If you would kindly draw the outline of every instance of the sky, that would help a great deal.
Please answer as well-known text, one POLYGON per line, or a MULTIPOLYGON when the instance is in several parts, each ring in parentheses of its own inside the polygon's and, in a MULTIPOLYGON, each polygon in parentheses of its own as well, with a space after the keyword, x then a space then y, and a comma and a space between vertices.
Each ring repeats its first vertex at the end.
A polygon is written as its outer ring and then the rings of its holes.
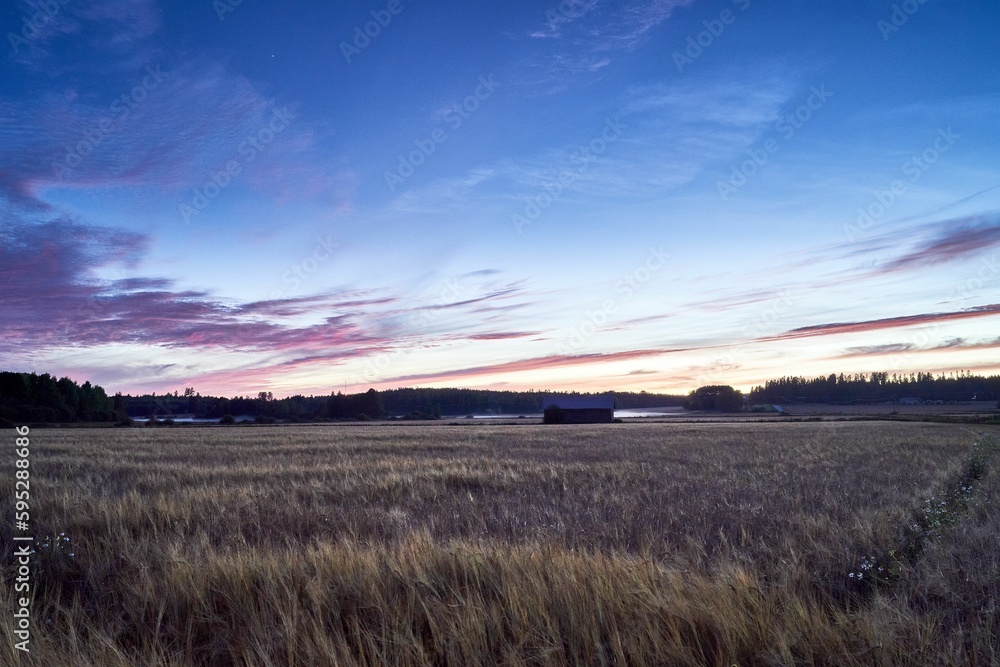
POLYGON ((192 386, 203 395, 310 394, 415 386, 685 393, 708 383, 747 389, 774 377, 866 372, 1000 372, 1000 61, 996 56, 1000 4, 951 0, 659 0, 528 2, 177 0, 39 0, 4 2, 0 19, 0 368, 85 379, 122 393, 170 392, 192 386))

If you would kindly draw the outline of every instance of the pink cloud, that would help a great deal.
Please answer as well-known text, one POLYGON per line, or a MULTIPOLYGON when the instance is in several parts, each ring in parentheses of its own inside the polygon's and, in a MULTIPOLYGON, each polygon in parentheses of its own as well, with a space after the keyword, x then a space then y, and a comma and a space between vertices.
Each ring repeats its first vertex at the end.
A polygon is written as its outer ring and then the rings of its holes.
POLYGON ((549 356, 440 372, 420 374, 390 378, 384 382, 438 381, 476 377, 501 373, 510 373, 543 369, 549 369, 616 361, 646 358, 687 351, 686 349, 652 349, 650 350, 637 350, 607 353, 598 353, 578 355, 553 355, 549 356))
MULTIPOLYGON (((59 219, 39 224, 20 223, 0 229, 0 311, 10 314, 0 321, 0 350, 21 354, 53 348, 129 344, 200 350, 271 352, 280 357, 264 365, 285 370, 385 351, 401 344, 434 344, 435 337, 422 330, 408 330, 402 316, 422 311, 418 308, 399 308, 403 297, 373 290, 343 289, 312 295, 237 304, 203 291, 173 289, 172 281, 152 276, 101 280, 96 270, 113 265, 138 262, 149 243, 144 235, 106 227, 94 227, 59 219), (291 323, 289 319, 321 318, 311 324, 291 323)), ((469 331, 438 333, 438 339, 487 341, 535 336, 537 332, 474 330, 487 325, 479 316, 469 331)), ((520 292, 517 286, 494 285, 486 296, 466 300, 465 305, 480 307, 491 300, 508 300, 520 292)))

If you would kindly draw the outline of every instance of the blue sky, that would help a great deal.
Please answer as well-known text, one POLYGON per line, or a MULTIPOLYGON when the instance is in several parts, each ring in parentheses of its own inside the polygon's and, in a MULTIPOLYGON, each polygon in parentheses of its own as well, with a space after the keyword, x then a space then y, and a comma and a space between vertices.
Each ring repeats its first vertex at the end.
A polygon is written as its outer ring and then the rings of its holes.
POLYGON ((954 2, 694 0, 477 3, 381 2, 309 3, 50 0, 8 3, 0 13, 4 54, 0 93, 0 346, 5 368, 67 375, 130 393, 195 387, 203 393, 309 393, 403 386, 429 386, 686 392, 704 384, 727 383, 745 389, 779 375, 839 372, 998 372, 1000 300, 1000 77, 995 52, 1000 6, 954 2))

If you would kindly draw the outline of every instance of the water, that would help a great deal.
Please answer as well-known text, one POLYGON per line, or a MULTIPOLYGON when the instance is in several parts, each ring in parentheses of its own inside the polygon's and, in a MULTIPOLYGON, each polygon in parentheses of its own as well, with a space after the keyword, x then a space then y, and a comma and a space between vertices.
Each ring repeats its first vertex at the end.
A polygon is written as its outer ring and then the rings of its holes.
POLYGON ((474 419, 517 419, 522 417, 526 419, 541 419, 544 415, 541 413, 520 413, 516 414, 475 414, 471 417, 474 419))
MULTIPOLYGON (((160 415, 156 416, 157 421, 162 421, 167 418, 171 419, 176 423, 219 423, 219 419, 184 417, 171 417, 160 415)), ((235 418, 237 422, 242 421, 254 421, 254 416, 242 415, 235 418)), ((147 416, 133 417, 133 421, 140 422, 146 422, 151 417, 147 416)))
POLYGON ((615 418, 661 417, 683 416, 686 412, 683 407, 675 406, 677 407, 661 407, 647 408, 627 409, 615 410, 615 418))
MULTIPOLYGON (((635 418, 668 417, 682 416, 687 412, 681 407, 656 407, 652 408, 630 409, 620 409, 614 411, 614 418, 635 418)), ((526 419, 543 419, 543 413, 526 413, 478 414, 472 414, 471 419, 502 419, 507 420, 526 419)), ((171 417, 175 423, 196 423, 209 424, 218 423, 219 419, 194 418, 189 416, 171 417)), ((254 416, 241 415, 236 417, 236 421, 254 421, 254 416)), ((148 420, 149 416, 133 417, 135 422, 144 422, 148 420)), ((465 419, 469 418, 462 415, 451 417, 445 415, 444 419, 465 419)), ((162 421, 167 417, 157 416, 157 421, 162 421)))
MULTIPOLYGON (((629 409, 620 409, 614 411, 614 418, 666 417, 683 415, 687 412, 681 407, 655 407, 653 408, 629 409)), ((520 417, 520 414, 473 414, 472 419, 516 419, 520 417)), ((524 413, 524 418, 529 419, 542 419, 543 413, 524 413)))

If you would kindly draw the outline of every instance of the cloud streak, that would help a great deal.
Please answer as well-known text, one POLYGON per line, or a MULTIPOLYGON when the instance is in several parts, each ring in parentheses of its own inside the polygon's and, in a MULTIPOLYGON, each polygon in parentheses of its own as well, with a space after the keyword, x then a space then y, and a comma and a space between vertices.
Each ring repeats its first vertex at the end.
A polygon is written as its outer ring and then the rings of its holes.
POLYGON ((962 351, 991 350, 1000 348, 1000 338, 971 342, 964 338, 952 338, 938 345, 920 348, 911 343, 902 343, 852 347, 846 349, 838 358, 847 358, 871 356, 882 356, 899 354, 922 353, 932 353, 946 351, 962 351))
POLYGON ((935 264, 960 260, 1000 245, 1000 213, 993 212, 986 214, 949 220, 937 225, 944 227, 935 237, 923 242, 910 251, 891 261, 878 267, 878 272, 883 273, 924 268, 935 264))
POLYGON ((247 142, 267 127, 276 111, 295 115, 294 108, 287 110, 276 100, 262 95, 251 81, 209 61, 192 61, 169 68, 146 64, 121 77, 120 89, 110 94, 76 94, 72 97, 44 92, 31 102, 16 105, 0 102, 0 125, 4 130, 4 144, 0 152, 0 196, 28 213, 52 210, 44 195, 51 189, 90 190, 113 187, 155 187, 182 200, 188 198, 193 189, 204 185, 231 160, 239 160, 242 170, 236 182, 283 199, 298 196, 331 200, 346 206, 357 183, 350 171, 326 168, 316 154, 316 138, 304 123, 293 123, 262 150, 250 152, 247 142))
MULTIPOLYGON (((196 290, 174 290, 172 280, 157 277, 99 278, 100 271, 115 266, 137 266, 149 246, 149 238, 138 233, 58 219, 40 224, 23 223, 0 228, 0 312, 7 314, 0 323, 1 349, 12 351, 26 340, 36 349, 126 344, 206 350, 298 353, 298 363, 330 357, 360 356, 398 344, 402 337, 414 335, 415 326, 385 327, 385 320, 418 314, 426 309, 404 306, 404 297, 375 290, 338 289, 315 295, 239 303, 196 290)), ((477 325, 458 324, 462 333, 447 332, 442 337, 487 341, 530 337, 534 332, 478 330, 484 318, 476 318, 477 325)), ((521 291, 518 287, 501 286, 482 296, 449 305, 460 312, 511 299, 521 291)))
POLYGON ((538 370, 548 370, 569 367, 655 357, 688 351, 684 349, 645 349, 606 353, 597 353, 577 355, 552 355, 508 362, 457 369, 446 371, 411 375, 389 378, 383 382, 405 382, 428 381, 436 382, 454 380, 460 380, 491 375, 538 370))
POLYGON ((629 87, 618 97, 616 110, 594 121, 591 135, 581 134, 578 141, 541 150, 532 155, 477 165, 463 175, 444 177, 426 186, 408 189, 390 202, 393 213, 453 213, 473 200, 478 213, 486 204, 502 211, 518 210, 542 193, 545 186, 559 186, 559 202, 608 200, 631 201, 660 196, 690 183, 711 163, 730 160, 781 118, 783 108, 796 93, 796 73, 770 68, 730 73, 709 78, 629 87), (616 140, 604 144, 605 150, 596 155, 589 150, 592 140, 605 141, 604 128, 614 129, 616 140))
POLYGON ((599 71, 611 63, 615 53, 633 51, 650 37, 650 33, 670 18, 676 9, 693 4, 694 0, 646 0, 623 3, 605 2, 598 0, 572 0, 556 4, 545 13, 546 23, 530 31, 529 36, 535 40, 553 43, 554 53, 550 54, 544 66, 551 81, 567 75, 599 71))
POLYGON ((757 341, 777 341, 826 336, 832 336, 845 334, 864 333, 881 330, 923 325, 945 322, 994 316, 1000 314, 1000 304, 991 304, 960 311, 920 314, 854 322, 821 324, 798 328, 773 336, 758 338, 757 341))

